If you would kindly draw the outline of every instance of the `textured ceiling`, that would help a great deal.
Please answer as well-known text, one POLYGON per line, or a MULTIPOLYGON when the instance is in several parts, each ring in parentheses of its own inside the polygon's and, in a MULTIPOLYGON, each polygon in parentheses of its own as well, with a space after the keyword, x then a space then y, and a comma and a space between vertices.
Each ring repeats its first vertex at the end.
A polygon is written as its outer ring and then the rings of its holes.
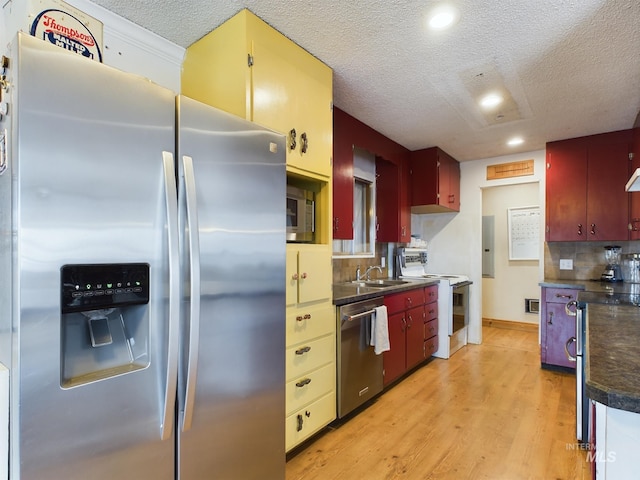
POLYGON ((245 6, 334 69, 334 105, 411 150, 437 145, 461 161, 542 149, 547 141, 631 128, 640 110, 640 0, 450 0, 460 11, 460 21, 447 32, 432 33, 423 28, 426 13, 440 2, 429 0, 313 0, 93 0, 94 2, 185 48, 245 6), (478 108, 476 95, 497 82, 510 100, 502 110, 487 114, 478 108), (515 135, 523 136, 525 143, 516 148, 506 146, 507 139, 515 135))

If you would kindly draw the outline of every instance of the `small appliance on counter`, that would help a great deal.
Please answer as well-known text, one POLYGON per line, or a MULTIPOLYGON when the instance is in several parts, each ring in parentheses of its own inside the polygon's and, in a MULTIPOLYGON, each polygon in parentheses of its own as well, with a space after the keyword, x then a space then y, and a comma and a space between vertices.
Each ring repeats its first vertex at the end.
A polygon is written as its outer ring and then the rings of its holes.
POLYGON ((625 282, 634 283, 640 283, 640 253, 630 253, 622 256, 623 257, 622 264, 622 272, 623 278, 625 282))
POLYGON ((621 246, 605 246, 605 259, 607 264, 601 276, 601 281, 612 282, 619 282, 623 280, 622 271, 620 263, 621 255, 621 246))

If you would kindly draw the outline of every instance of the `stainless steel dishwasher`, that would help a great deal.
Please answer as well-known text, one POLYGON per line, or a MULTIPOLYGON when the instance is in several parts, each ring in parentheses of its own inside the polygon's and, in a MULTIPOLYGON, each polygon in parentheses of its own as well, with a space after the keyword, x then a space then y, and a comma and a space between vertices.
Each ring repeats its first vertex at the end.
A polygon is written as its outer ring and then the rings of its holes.
POLYGON ((338 309, 337 339, 338 413, 338 418, 342 418, 356 408, 382 391, 383 387, 383 356, 374 354, 374 348, 370 346, 371 324, 372 316, 376 307, 383 305, 383 297, 377 297, 369 300, 347 304, 338 309))

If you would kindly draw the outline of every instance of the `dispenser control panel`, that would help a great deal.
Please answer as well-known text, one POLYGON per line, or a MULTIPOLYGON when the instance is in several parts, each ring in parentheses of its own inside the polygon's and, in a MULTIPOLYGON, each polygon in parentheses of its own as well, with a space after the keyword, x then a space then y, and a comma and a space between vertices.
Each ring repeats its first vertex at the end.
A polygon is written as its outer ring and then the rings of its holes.
POLYGON ((100 264, 64 265, 61 269, 61 307, 62 313, 68 313, 148 303, 149 299, 149 265, 145 263, 128 263, 126 264, 100 264))

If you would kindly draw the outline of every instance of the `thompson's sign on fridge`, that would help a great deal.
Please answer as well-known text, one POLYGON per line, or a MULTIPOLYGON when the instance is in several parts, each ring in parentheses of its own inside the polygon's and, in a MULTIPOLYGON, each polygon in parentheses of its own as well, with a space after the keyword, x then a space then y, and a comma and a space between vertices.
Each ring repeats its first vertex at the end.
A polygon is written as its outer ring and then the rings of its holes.
POLYGON ((102 62, 103 24, 94 18, 87 15, 75 8, 60 0, 31 0, 29 7, 29 34, 55 45, 96 61, 102 62))

